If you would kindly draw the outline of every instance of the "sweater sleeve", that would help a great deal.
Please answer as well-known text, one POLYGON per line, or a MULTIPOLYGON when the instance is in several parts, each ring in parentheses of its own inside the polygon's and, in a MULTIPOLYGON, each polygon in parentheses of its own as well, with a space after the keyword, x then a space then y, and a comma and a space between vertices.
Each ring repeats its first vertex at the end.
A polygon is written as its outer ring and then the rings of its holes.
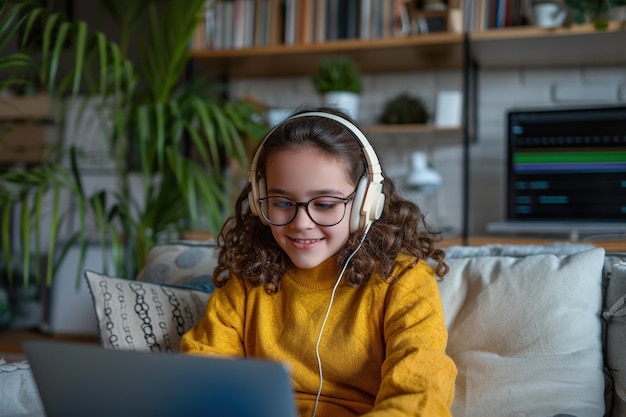
POLYGON ((224 355, 228 356, 241 357, 245 355, 243 343, 243 335, 246 292, 243 282, 236 278, 231 278, 224 286, 215 290, 208 301, 204 316, 187 332, 183 335, 180 344, 181 352, 193 354, 224 355))
POLYGON ((384 334, 386 346, 386 357, 381 370, 382 379, 374 408, 367 415, 368 417, 389 416, 418 416, 423 417, 438 416, 450 416, 450 408, 454 394, 454 386, 457 370, 455 364, 445 352, 447 341, 447 332, 438 287, 431 268, 421 262, 413 268, 406 270, 389 291, 384 319, 384 334))

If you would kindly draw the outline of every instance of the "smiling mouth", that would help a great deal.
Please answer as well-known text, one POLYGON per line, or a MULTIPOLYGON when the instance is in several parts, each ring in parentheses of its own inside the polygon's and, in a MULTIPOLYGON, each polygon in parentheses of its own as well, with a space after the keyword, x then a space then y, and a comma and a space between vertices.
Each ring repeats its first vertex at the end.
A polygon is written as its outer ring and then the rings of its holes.
POLYGON ((296 243, 301 244, 310 244, 318 242, 322 240, 323 239, 301 239, 289 238, 296 243))

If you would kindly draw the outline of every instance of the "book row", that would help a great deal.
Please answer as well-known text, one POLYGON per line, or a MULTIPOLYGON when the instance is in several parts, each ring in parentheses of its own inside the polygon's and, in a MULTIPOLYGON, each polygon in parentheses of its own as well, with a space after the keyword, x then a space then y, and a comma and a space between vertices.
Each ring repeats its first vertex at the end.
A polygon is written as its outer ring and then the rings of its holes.
POLYGON ((345 39, 358 39, 365 40, 405 36, 410 34, 415 23, 411 19, 414 11, 410 1, 402 0, 207 0, 205 7, 191 45, 192 49, 233 49, 282 45, 310 44, 345 39))

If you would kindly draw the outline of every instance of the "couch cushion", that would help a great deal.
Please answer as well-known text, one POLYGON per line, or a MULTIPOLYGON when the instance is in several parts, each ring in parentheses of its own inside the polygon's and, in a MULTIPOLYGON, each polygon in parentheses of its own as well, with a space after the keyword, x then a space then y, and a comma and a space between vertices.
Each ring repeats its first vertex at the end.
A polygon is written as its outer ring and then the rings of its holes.
POLYGON ((613 377, 612 415, 617 416, 626 416, 626 294, 626 263, 621 262, 611 265, 608 271, 608 279, 603 316, 606 321, 606 360, 608 368, 613 377))
POLYGON ((207 302, 210 296, 209 292, 188 288, 110 277, 91 271, 85 271, 85 277, 93 298, 101 344, 106 348, 137 351, 178 352, 181 336, 195 324, 204 314, 207 302))
POLYGON ((452 412, 455 417, 472 416, 551 416, 559 414, 579 416, 603 416, 605 406, 601 335, 601 322, 603 249, 572 250, 570 255, 539 254, 526 256, 479 256, 449 259, 450 272, 440 284, 449 335, 448 352, 459 369, 452 412))

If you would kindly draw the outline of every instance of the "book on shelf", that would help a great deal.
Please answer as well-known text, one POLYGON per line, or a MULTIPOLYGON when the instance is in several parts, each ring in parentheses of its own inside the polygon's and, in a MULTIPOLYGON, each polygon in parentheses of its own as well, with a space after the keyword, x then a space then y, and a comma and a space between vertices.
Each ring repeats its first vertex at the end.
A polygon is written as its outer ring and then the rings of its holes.
POLYGON ((315 16, 315 0, 298 0, 298 9, 296 13, 298 18, 298 30, 296 42, 304 44, 309 44, 314 41, 315 33, 314 34, 315 26, 314 22, 315 16))
POLYGON ((324 42, 326 39, 326 11, 327 3, 328 2, 324 1, 314 0, 315 18, 315 23, 314 27, 315 31, 314 41, 319 43, 320 42, 324 42))
POLYGON ((465 0, 465 5, 464 9, 465 17, 465 24, 469 32, 477 32, 491 29, 515 26, 521 26, 529 24, 528 14, 532 5, 532 0, 477 0, 471 1, 465 0))
POLYGON ((283 43, 286 45, 295 45, 296 16, 296 0, 284 0, 284 34, 283 43))
POLYGON ((268 37, 269 33, 266 27, 261 23, 268 19, 269 7, 269 0, 262 0, 256 2, 255 6, 254 17, 254 33, 253 46, 258 47, 263 46, 268 44, 268 37))

